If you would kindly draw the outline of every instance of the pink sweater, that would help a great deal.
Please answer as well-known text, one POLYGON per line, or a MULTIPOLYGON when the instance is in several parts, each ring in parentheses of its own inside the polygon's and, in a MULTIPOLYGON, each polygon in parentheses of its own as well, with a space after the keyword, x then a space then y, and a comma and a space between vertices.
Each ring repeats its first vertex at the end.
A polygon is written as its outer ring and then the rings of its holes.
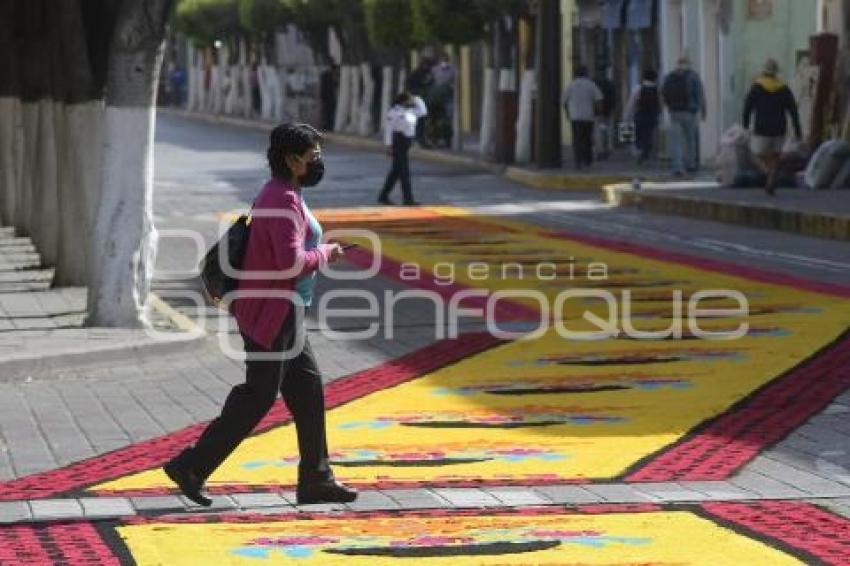
MULTIPOLYGON (((250 234, 242 266, 243 271, 259 271, 280 272, 298 267, 284 279, 280 276, 257 279, 240 279, 239 292, 286 291, 294 292, 295 282, 298 277, 316 270, 327 262, 330 246, 322 243, 316 250, 304 251, 304 242, 309 230, 302 207, 300 191, 285 181, 273 178, 265 184, 255 202, 252 216, 250 234), (276 216, 262 216, 259 211, 265 211, 276 216)), ((239 297, 231 303, 230 310, 237 322, 240 331, 265 348, 270 349, 292 307, 289 297, 261 297, 239 297)))

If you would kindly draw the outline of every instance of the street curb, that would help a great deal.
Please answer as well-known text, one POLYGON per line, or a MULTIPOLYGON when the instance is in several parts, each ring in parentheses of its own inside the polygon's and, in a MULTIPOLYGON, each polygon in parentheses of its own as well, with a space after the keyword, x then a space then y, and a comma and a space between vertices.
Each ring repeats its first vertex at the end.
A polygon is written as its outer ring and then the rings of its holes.
MULTIPOLYGON (((532 188, 581 192, 595 191, 607 184, 618 183, 630 180, 631 176, 621 175, 609 175, 562 173, 554 173, 523 168, 515 165, 507 166, 482 160, 476 157, 414 147, 410 152, 413 157, 450 165, 460 166, 484 170, 532 188)), ((274 127, 274 123, 257 120, 162 107, 156 111, 188 119, 195 119, 214 124, 223 124, 269 131, 274 127)), ((381 140, 349 134, 330 132, 323 132, 324 138, 329 142, 365 150, 386 151, 381 140)))
POLYGON ((593 191, 610 184, 623 183, 630 180, 630 176, 622 175, 608 175, 553 173, 541 172, 512 166, 507 168, 505 172, 505 178, 536 188, 545 189, 580 191, 593 191))
POLYGON ((756 228, 775 230, 807 236, 844 241, 850 241, 850 216, 841 216, 824 213, 799 211, 767 205, 738 202, 729 202, 710 200, 682 195, 669 195, 654 193, 650 191, 634 191, 630 185, 617 184, 603 186, 602 193, 603 201, 618 206, 635 208, 643 211, 689 217, 756 228))
POLYGON ((0 382, 26 381, 42 374, 66 370, 70 367, 93 366, 117 362, 125 362, 130 358, 141 358, 152 355, 166 355, 184 352, 189 348, 197 347, 208 336, 204 329, 168 305, 152 292, 149 297, 150 306, 170 321, 181 331, 172 336, 116 345, 107 344, 38 355, 22 355, 0 360, 0 382))

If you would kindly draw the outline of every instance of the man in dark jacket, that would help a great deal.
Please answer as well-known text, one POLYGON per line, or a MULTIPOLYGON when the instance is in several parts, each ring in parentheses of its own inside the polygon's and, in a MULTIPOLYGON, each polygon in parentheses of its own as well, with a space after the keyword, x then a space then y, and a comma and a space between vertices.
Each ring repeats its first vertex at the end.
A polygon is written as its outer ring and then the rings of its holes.
POLYGON ((777 62, 771 58, 766 61, 762 75, 752 85, 746 98, 743 115, 743 127, 749 129, 752 116, 755 115, 751 148, 760 167, 767 176, 766 192, 771 195, 774 193, 777 167, 786 138, 787 130, 787 115, 791 118, 796 139, 801 140, 802 134, 797 105, 791 90, 777 77, 779 69, 777 62))

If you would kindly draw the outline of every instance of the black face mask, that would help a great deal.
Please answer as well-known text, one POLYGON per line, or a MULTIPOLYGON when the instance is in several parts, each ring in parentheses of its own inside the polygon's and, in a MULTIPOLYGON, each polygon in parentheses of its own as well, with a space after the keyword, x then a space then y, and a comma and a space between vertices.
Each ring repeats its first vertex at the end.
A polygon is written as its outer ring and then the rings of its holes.
POLYGON ((324 174, 325 168, 323 160, 320 156, 313 159, 306 164, 306 170, 305 174, 299 177, 300 186, 309 187, 317 185, 322 179, 324 174))

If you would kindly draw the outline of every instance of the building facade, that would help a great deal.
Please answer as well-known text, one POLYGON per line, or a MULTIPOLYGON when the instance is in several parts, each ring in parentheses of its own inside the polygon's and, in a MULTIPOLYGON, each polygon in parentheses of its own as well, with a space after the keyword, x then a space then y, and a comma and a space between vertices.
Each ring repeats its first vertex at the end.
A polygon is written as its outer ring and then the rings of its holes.
POLYGON ((839 20, 834 7, 841 3, 828 0, 662 0, 659 7, 661 55, 661 66, 664 73, 672 70, 681 56, 687 56, 704 81, 709 116, 701 129, 702 159, 710 162, 716 152, 722 132, 734 124, 740 122, 744 99, 753 81, 759 74, 766 59, 772 57, 779 62, 782 78, 793 88, 805 111, 811 88, 808 59, 810 37, 822 29, 825 10, 829 11, 832 21, 839 20))

